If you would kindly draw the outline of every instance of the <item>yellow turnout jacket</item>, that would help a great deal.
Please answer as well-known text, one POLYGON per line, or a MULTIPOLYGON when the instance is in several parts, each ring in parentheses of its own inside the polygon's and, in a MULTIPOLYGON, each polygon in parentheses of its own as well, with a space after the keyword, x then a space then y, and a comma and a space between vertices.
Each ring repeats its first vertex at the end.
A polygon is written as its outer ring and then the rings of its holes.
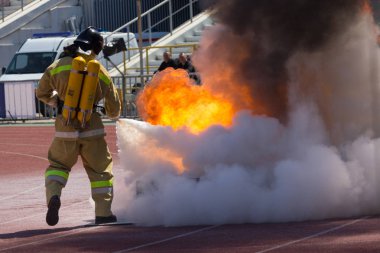
MULTIPOLYGON (((57 91, 60 100, 64 101, 70 73, 71 69, 71 65, 73 58, 69 57, 64 57, 52 63, 45 71, 39 83, 36 93, 38 99, 47 104, 52 100, 53 91, 57 91)), ((55 137, 58 138, 68 139, 85 138, 92 138, 106 135, 105 134, 104 127, 99 114, 97 113, 92 113, 91 119, 89 121, 86 128, 82 129, 78 120, 74 120, 71 126, 65 126, 62 115, 58 115, 55 123, 56 133, 55 137)), ((104 104, 107 116, 112 119, 120 117, 120 101, 117 91, 107 70, 101 65, 100 67, 99 80, 94 103, 97 104, 100 100, 104 98, 104 104)), ((80 54, 87 62, 96 58, 94 54, 87 55, 80 54)))

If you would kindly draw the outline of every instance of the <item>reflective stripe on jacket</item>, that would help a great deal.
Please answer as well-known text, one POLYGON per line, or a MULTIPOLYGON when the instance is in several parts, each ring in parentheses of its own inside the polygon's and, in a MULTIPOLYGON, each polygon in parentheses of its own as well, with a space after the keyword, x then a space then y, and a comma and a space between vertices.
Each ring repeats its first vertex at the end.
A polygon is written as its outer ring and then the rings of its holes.
POLYGON ((103 128, 99 129, 98 129, 86 131, 81 132, 77 131, 73 132, 60 132, 56 131, 55 136, 55 137, 62 138, 68 138, 72 139, 79 138, 93 137, 94 136, 105 135, 105 132, 103 128))

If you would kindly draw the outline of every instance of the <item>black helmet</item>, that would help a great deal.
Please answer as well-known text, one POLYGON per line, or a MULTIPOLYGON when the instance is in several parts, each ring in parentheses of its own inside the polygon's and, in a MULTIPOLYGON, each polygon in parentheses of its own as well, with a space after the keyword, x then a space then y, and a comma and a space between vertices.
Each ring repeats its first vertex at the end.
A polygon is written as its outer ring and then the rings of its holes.
POLYGON ((81 32, 78 36, 74 42, 74 44, 81 48, 82 50, 86 51, 91 50, 96 54, 98 55, 103 48, 103 42, 104 44, 103 38, 96 28, 90 26, 81 32))

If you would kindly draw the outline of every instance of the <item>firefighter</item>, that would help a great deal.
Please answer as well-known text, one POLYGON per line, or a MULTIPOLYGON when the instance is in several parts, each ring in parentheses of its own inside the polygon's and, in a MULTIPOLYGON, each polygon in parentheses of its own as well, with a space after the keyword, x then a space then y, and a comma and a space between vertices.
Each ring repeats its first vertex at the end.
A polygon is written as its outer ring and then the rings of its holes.
POLYGON ((100 65, 94 99, 94 109, 85 126, 77 119, 73 119, 69 124, 62 114, 65 107, 65 100, 70 74, 77 71, 72 69, 73 58, 84 59, 85 63, 95 59, 102 49, 104 45, 103 37, 95 28, 89 27, 80 33, 72 45, 66 47, 61 57, 50 65, 43 74, 36 92, 37 98, 50 106, 57 107, 58 113, 55 123, 55 137, 49 149, 48 158, 50 164, 45 173, 46 198, 48 209, 46 216, 47 225, 53 226, 57 224, 59 219, 59 211, 61 204, 60 198, 62 189, 66 184, 71 170, 80 155, 91 184, 92 197, 95 203, 95 224, 116 222, 118 218, 111 212, 111 205, 113 197, 113 189, 112 158, 104 138, 105 134, 104 127, 99 114, 95 110, 97 103, 104 98, 105 112, 110 119, 117 120, 120 113, 120 100, 110 76, 104 67, 100 65))

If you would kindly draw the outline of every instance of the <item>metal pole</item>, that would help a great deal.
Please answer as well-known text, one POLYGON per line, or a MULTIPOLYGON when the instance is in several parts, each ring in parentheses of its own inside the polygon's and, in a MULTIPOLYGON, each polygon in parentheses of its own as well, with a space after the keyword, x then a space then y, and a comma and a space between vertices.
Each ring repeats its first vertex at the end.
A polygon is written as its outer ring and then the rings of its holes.
POLYGON ((128 52, 127 50, 128 54, 128 59, 129 61, 131 57, 129 47, 130 49, 130 40, 129 33, 130 35, 130 30, 129 26, 127 26, 127 30, 128 38, 127 46, 128 52))
POLYGON ((124 73, 125 77, 127 75, 126 64, 126 51, 123 51, 123 61, 124 73))
POLYGON ((149 45, 153 44, 152 43, 152 36, 151 21, 151 16, 149 12, 148 17, 148 24, 149 38, 149 45))
POLYGON ((190 9, 190 19, 192 23, 193 20, 193 7, 192 0, 189 0, 190 7, 189 5, 190 9))
POLYGON ((124 70, 123 77, 122 82, 123 80, 122 87, 122 91, 123 107, 123 116, 126 117, 126 99, 126 51, 123 51, 123 60, 124 70))
POLYGON ((2 20, 4 23, 4 6, 0 7, 2 8, 2 20))
POLYGON ((150 47, 146 47, 145 49, 146 53, 146 64, 147 72, 146 72, 148 76, 150 73, 149 59, 149 55, 148 50, 150 47))
POLYGON ((22 0, 21 1, 21 9, 23 12, 24 5, 24 1, 22 0))
POLYGON ((144 81, 143 76, 144 72, 143 65, 143 61, 142 44, 142 28, 141 11, 141 0, 137 0, 137 4, 138 22, 138 30, 139 38, 138 42, 139 46, 140 62, 140 69, 141 85, 144 85, 144 81))
POLYGON ((173 1, 169 0, 169 16, 170 28, 170 32, 172 35, 173 28, 173 24, 172 9, 172 2, 173 1))

